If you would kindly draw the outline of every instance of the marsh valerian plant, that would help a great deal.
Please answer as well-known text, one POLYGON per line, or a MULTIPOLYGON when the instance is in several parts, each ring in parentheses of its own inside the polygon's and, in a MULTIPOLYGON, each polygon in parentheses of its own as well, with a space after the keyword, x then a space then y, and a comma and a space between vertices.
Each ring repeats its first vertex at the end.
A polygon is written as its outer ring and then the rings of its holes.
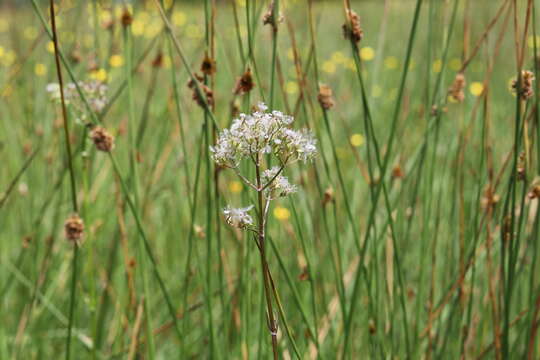
MULTIPOLYGON (((63 90, 65 103, 70 109, 75 117, 75 121, 79 123, 84 123, 88 114, 88 110, 77 89, 77 85, 84 95, 85 99, 88 103, 89 109, 96 113, 99 113, 104 109, 107 104, 107 96, 108 86, 101 82, 94 80, 87 81, 80 81, 76 84, 72 82, 66 84, 63 90)), ((49 95, 50 100, 56 103, 60 103, 60 85, 57 83, 50 83, 46 85, 46 90, 49 95)))
POLYGON ((265 229, 268 219, 268 213, 271 201, 280 197, 284 197, 297 191, 297 187, 290 182, 282 173, 287 166, 299 161, 306 163, 314 159, 317 153, 316 140, 310 131, 306 129, 296 130, 292 129, 293 117, 286 115, 279 111, 268 112, 268 107, 260 102, 255 111, 250 115, 242 114, 232 122, 231 126, 220 133, 215 146, 210 148, 212 158, 218 166, 232 169, 236 174, 246 185, 257 193, 256 216, 255 222, 249 212, 253 209, 254 205, 241 208, 232 208, 228 205, 223 211, 226 222, 231 226, 250 231, 254 234, 254 238, 260 253, 267 307, 268 324, 272 339, 274 358, 277 358, 277 324, 272 310, 271 277, 268 266, 265 249, 265 242, 266 238, 265 229), (245 174, 240 171, 240 164, 245 161, 250 162, 254 165, 255 174, 245 174))

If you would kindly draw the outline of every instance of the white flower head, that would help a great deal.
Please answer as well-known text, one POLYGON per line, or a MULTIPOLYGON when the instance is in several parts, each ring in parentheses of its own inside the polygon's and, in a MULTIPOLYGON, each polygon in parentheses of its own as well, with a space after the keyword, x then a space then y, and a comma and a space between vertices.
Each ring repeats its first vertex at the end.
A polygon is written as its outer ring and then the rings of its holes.
POLYGON ((231 226, 239 228, 245 228, 253 224, 253 219, 248 213, 253 207, 253 205, 243 208, 232 208, 228 205, 223 211, 225 218, 226 222, 231 226))
POLYGON ((266 189, 266 194, 269 198, 282 197, 288 196, 290 194, 297 192, 297 186, 293 185, 288 181, 287 177, 283 176, 279 173, 281 168, 276 166, 274 168, 268 169, 263 172, 262 176, 265 186, 269 184, 266 189))
MULTIPOLYGON (((81 81, 77 83, 92 111, 97 112, 101 112, 107 104, 107 100, 106 96, 107 90, 107 85, 95 80, 85 82, 81 81)), ((85 119, 87 114, 87 108, 79 94, 75 83, 68 83, 64 88, 64 97, 66 104, 71 105, 76 117, 76 120, 81 121, 85 119)), ((46 90, 49 94, 52 101, 59 101, 61 97, 59 84, 55 83, 51 83, 46 86, 46 90)))
POLYGON ((61 96, 60 91, 60 87, 58 83, 50 83, 46 85, 46 90, 52 100, 59 100, 61 96))
POLYGON ((267 112, 268 108, 264 103, 259 103, 252 114, 242 114, 232 122, 231 126, 221 132, 215 146, 211 147, 212 158, 219 165, 234 168, 238 166, 243 158, 257 159, 266 154, 273 154, 285 163, 292 162, 299 160, 306 161, 313 159, 316 154, 316 141, 311 133, 306 130, 296 131, 290 128, 295 118, 284 114, 280 111, 267 112))
POLYGON ((280 151, 281 157, 287 159, 288 162, 301 161, 306 162, 314 159, 317 153, 316 140, 312 133, 308 129, 303 129, 298 131, 290 129, 283 129, 281 136, 280 151))

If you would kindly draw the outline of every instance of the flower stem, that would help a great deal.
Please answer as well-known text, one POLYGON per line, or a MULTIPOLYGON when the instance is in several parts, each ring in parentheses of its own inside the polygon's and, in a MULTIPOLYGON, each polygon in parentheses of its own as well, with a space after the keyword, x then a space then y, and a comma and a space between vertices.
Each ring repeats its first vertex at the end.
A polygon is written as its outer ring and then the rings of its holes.
MULTIPOLYGON (((54 5, 54 0, 50 0, 50 10, 51 24, 55 54, 55 61, 60 90, 62 109, 63 123, 69 172, 70 176, 71 192, 72 205, 74 213, 78 213, 78 208, 77 193, 72 155, 69 132, 68 118, 64 96, 62 74, 60 64, 58 39, 57 35, 55 14, 54 5)), ((76 301, 77 266, 78 244, 74 242, 73 247, 72 270, 72 277, 70 295, 70 300, 68 324, 66 343, 66 351, 65 359, 70 360, 70 354, 74 312, 76 301)))
MULTIPOLYGON (((277 324, 275 320, 272 305, 272 295, 270 285, 269 272, 265 249, 265 218, 267 214, 263 199, 263 190, 258 190, 258 239, 261 262, 261 268, 263 277, 265 294, 268 317, 268 326, 271 334, 273 355, 274 360, 278 360, 277 335, 277 324)), ((257 158, 256 171, 257 188, 261 189, 261 175, 259 162, 257 158)))

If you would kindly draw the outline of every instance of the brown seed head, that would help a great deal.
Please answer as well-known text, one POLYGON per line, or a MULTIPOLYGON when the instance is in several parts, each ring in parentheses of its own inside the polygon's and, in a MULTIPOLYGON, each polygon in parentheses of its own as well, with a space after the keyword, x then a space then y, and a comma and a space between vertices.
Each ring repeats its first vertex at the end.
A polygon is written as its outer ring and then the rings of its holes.
POLYGON ((533 82, 535 79, 534 73, 530 71, 526 70, 522 70, 521 75, 521 89, 517 89, 518 85, 518 81, 513 79, 512 85, 512 89, 524 100, 528 100, 534 95, 533 82))
POLYGON ((531 190, 528 195, 529 199, 540 199, 540 184, 536 184, 538 185, 533 186, 531 190))
POLYGON ((82 57, 78 48, 75 48, 70 54, 69 58, 72 63, 77 64, 81 62, 82 57))
POLYGON ((298 279, 301 281, 305 281, 309 279, 309 272, 307 267, 304 267, 301 273, 299 274, 298 279))
POLYGON ((283 15, 280 13, 278 17, 276 19, 275 12, 275 6, 274 1, 271 1, 266 12, 263 16, 262 21, 263 21, 263 25, 271 25, 275 33, 276 30, 277 32, 277 27, 278 23, 281 23, 284 19, 283 15))
POLYGON ((65 237, 70 241, 79 244, 82 239, 84 235, 84 223, 82 219, 77 214, 73 214, 65 221, 64 226, 65 237))
POLYGON ((346 10, 346 21, 343 25, 343 29, 344 37, 353 41, 356 43, 358 43, 363 39, 364 33, 360 25, 360 18, 357 13, 350 9, 346 10))
POLYGON ((121 22, 124 27, 127 27, 131 25, 133 21, 133 18, 128 8, 126 7, 125 6, 122 14, 121 17, 121 22))
POLYGON ((27 248, 29 247, 32 241, 32 237, 31 235, 27 235, 23 237, 22 242, 22 247, 26 249, 27 248))
POLYGON ((163 54, 160 50, 160 52, 158 52, 154 59, 152 61, 152 67, 156 68, 160 68, 163 67, 163 54))
POLYGON ((525 153, 523 152, 519 154, 517 169, 516 168, 517 175, 517 179, 520 181, 525 181, 526 179, 526 168, 525 153))
POLYGON ((206 233, 204 231, 203 227, 202 227, 199 225, 195 224, 194 227, 194 231, 196 236, 200 239, 204 239, 206 237, 206 233))
POLYGON ((324 109, 328 110, 334 106, 335 104, 334 100, 332 96, 332 90, 328 85, 324 84, 320 84, 319 87, 319 92, 317 98, 320 104, 324 109))
POLYGON ((97 126, 91 130, 90 136, 94 143, 97 149, 104 152, 109 152, 114 149, 114 136, 110 135, 103 127, 97 126))
POLYGON ((483 196, 481 200, 481 204, 482 208, 486 209, 490 208, 494 208, 500 200, 500 196, 494 192, 493 186, 489 185, 488 185, 484 191, 483 196))
MULTIPOLYGON (((199 83, 199 87, 206 97, 206 101, 209 107, 214 104, 214 98, 213 91, 209 87, 202 83, 203 77, 195 73, 195 77, 199 83)), ((197 86, 193 79, 190 79, 187 84, 190 89, 192 89, 192 98, 197 104, 203 108, 205 107, 204 99, 202 98, 197 90, 197 86)))
POLYGON ((506 215, 503 220, 502 227, 503 240, 505 245, 508 244, 512 237, 512 218, 510 215, 506 215))
POLYGON ((333 188, 330 187, 325 190, 322 202, 323 207, 324 206, 329 203, 334 201, 334 192, 333 188))
POLYGON ((401 166, 398 164, 397 166, 396 164, 392 170, 392 177, 396 179, 399 179, 404 177, 404 172, 401 166))
POLYGON ((370 319, 368 323, 369 333, 372 335, 376 333, 376 327, 375 323, 373 319, 370 319))
POLYGON ((436 117, 439 113, 439 109, 437 105, 433 105, 431 108, 430 115, 434 117, 436 117))
POLYGON ((208 54, 205 54, 205 57, 201 65, 201 72, 204 74, 209 75, 213 75, 216 71, 217 70, 216 65, 216 61, 208 56, 208 54))
POLYGON ((453 83, 449 89, 449 94, 455 101, 459 102, 463 102, 463 101, 465 97, 464 89, 466 85, 466 82, 464 74, 460 72, 456 76, 453 83))
POLYGON ((239 78, 237 80, 234 91, 233 91, 235 95, 242 95, 249 92, 253 89, 255 85, 253 79, 250 68, 248 68, 244 74, 239 78))

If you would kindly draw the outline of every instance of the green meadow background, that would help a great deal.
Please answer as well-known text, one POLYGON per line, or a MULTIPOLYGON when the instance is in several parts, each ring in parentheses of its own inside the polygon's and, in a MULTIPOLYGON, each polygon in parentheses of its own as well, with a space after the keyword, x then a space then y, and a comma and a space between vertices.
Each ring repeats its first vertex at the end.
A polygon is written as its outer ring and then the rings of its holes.
POLYGON ((59 47, 66 61, 61 63, 64 81, 99 81, 108 85, 106 109, 94 114, 67 109, 79 214, 85 221, 85 237, 77 251, 64 237, 62 225, 73 209, 61 105, 51 101, 45 86, 58 82, 47 1, 2 2, 0 6, 0 359, 72 358, 77 359, 267 359, 271 353, 258 251, 250 234, 228 227, 219 211, 229 204, 239 207, 254 203, 255 195, 230 172, 215 168, 207 151, 217 132, 208 115, 192 98, 192 90, 187 87, 190 72, 199 72, 205 54, 216 60, 216 73, 207 79, 216 103, 211 110, 218 126, 225 129, 238 111, 248 113, 260 101, 295 117, 294 128, 309 127, 317 137, 319 154, 313 163, 292 166, 285 174, 301 188, 297 194, 274 202, 270 208, 268 262, 275 282, 280 359, 536 359, 540 356, 539 199, 540 140, 537 81, 533 83, 534 96, 526 101, 517 98, 511 84, 522 69, 538 74, 538 0, 476 0, 278 1, 283 19, 276 34, 261 20, 270 2, 258 0, 163 1, 164 12, 173 30, 169 34, 155 1, 55 1, 59 47), (99 121, 117 138, 112 156, 95 150, 85 123, 99 121), (343 37, 344 7, 349 5, 360 16, 364 37, 357 46, 343 37), (248 95, 234 95, 235 82, 250 66, 256 86, 248 95), (458 72, 465 73, 464 102, 457 102, 447 94, 458 72), (331 86, 335 105, 326 112, 317 101, 319 83, 331 86), (120 21, 126 8, 134 17, 127 28, 120 21))

